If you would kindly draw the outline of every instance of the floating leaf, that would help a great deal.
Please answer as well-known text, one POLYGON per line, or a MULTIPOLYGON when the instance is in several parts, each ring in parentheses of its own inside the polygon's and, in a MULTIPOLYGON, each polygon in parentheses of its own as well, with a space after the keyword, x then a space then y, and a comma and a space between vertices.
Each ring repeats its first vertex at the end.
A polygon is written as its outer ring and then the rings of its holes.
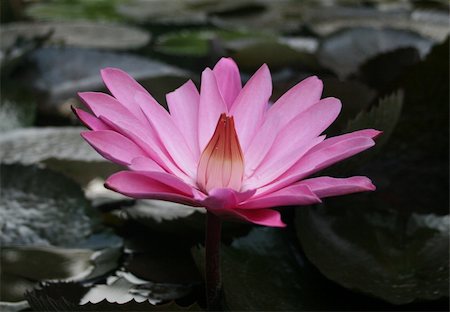
POLYGON ((26 164, 25 165, 38 163, 44 164, 49 168, 63 173, 84 185, 96 177, 105 177, 120 169, 120 167, 105 160, 97 153, 81 138, 80 134, 85 128, 68 127, 46 128, 35 128, 19 129, 5 133, 0 136, 0 157, 3 163, 9 164, 16 163, 26 164))
POLYGON ((46 42, 47 44, 71 46, 86 48, 117 50, 129 50, 141 48, 150 42, 150 35, 149 33, 132 26, 116 24, 97 23, 91 22, 47 22, 33 23, 19 22, 8 24, 1 28, 0 34, 6 43, 13 42, 18 38, 25 38, 30 39, 36 37, 41 37, 50 34, 50 38, 46 42))
POLYGON ((234 42, 239 42, 243 40, 250 40, 253 42, 260 40, 274 39, 273 37, 260 33, 237 31, 215 30, 201 30, 199 31, 185 31, 165 34, 159 37, 155 46, 155 50, 162 53, 170 55, 202 57, 207 56, 210 51, 212 41, 219 41, 219 45, 225 47, 232 46, 234 42))
MULTIPOLYGON (((413 10, 409 7, 389 10, 383 9, 376 9, 365 6, 356 7, 353 2, 351 6, 330 6, 326 7, 320 6, 308 6, 304 8, 305 24, 315 32, 322 36, 327 36, 331 34, 345 29, 365 27, 374 29, 387 28, 416 33, 431 40, 441 42, 449 35, 448 22, 448 10, 440 12, 435 10, 413 10)), ((400 5, 404 1, 396 1, 400 5)), ((415 0, 413 3, 419 2, 415 0)))
POLYGON ((350 132, 367 128, 371 128, 383 131, 382 136, 378 139, 376 148, 378 148, 384 144, 388 140, 396 126, 400 117, 403 103, 403 91, 399 91, 379 100, 378 106, 372 108, 367 112, 361 112, 353 119, 349 121, 346 128, 343 132, 350 132))
MULTIPOLYGON (((90 289, 75 283, 46 283, 40 288, 27 293, 26 297, 32 308, 37 311, 199 311, 203 310, 197 304, 193 304, 188 306, 180 305, 173 301, 155 306, 147 301, 139 302, 132 300, 122 304, 112 303, 104 300, 94 304, 90 303, 86 303, 83 305, 79 305, 80 300, 90 289)), ((114 297, 113 293, 108 293, 107 296, 114 297)), ((116 286, 116 291, 119 289, 116 286)))
POLYGON ((174 233, 193 232, 202 232, 205 221, 205 208, 198 208, 170 202, 155 200, 138 200, 135 205, 124 209, 118 212, 121 217, 138 221, 150 227, 155 230, 160 231, 174 233))
POLYGON ((50 1, 34 3, 27 7, 26 12, 28 16, 38 20, 51 20, 55 21, 68 20, 81 20, 112 21, 117 21, 122 19, 120 15, 117 13, 115 8, 118 3, 123 2, 120 0, 50 0, 50 1))
POLYGON ((33 95, 31 95, 28 89, 18 85, 9 83, 3 83, 1 88, 0 109, 0 131, 4 132, 17 128, 31 126, 35 120, 36 110, 36 102, 33 95))
POLYGON ((448 295, 448 253, 450 216, 426 215, 413 214, 408 216, 397 213, 376 211, 377 206, 384 203, 376 198, 381 194, 376 194, 370 198, 354 197, 339 201, 327 202, 324 206, 299 210, 296 222, 299 239, 309 259, 329 278, 348 288, 371 294, 395 304, 406 304, 418 299, 434 300, 448 295))
POLYGON ((325 38, 321 44, 318 51, 318 57, 321 64, 334 71, 339 77, 344 78, 350 74, 356 72, 357 68, 366 60, 380 53, 391 51, 399 48, 410 47, 416 47, 422 57, 428 53, 433 42, 416 34, 405 31, 389 29, 353 28, 340 31, 325 38))
POLYGON ((419 52, 414 48, 408 47, 410 48, 401 48, 388 52, 379 54, 371 58, 361 65, 356 75, 357 79, 366 83, 370 86, 384 93, 392 84, 394 82, 400 78, 401 74, 411 66, 419 62, 420 58, 419 52))
POLYGON ((169 1, 161 0, 152 0, 150 4, 147 0, 129 0, 118 5, 117 10, 120 14, 128 19, 142 23, 163 24, 173 24, 177 25, 182 24, 203 24, 207 21, 205 12, 202 10, 197 10, 195 4, 201 5, 202 3, 211 2, 210 0, 199 0, 195 1, 173 0, 169 1))
POLYGON ((230 54, 244 70, 252 71, 258 68, 261 64, 266 63, 274 70, 282 69, 288 67, 292 67, 304 70, 318 70, 320 67, 314 55, 308 52, 296 50, 287 44, 275 40, 271 41, 267 40, 262 42, 257 42, 253 44, 249 44, 244 47, 239 49, 235 52, 230 54))
MULTIPOLYGON (((415 301, 436 299, 448 295, 449 231, 450 220, 448 211, 448 108, 448 41, 432 50, 425 60, 417 64, 404 73, 397 86, 405 91, 402 112, 395 128, 387 127, 392 132, 389 140, 383 147, 383 153, 379 153, 365 166, 358 169, 357 174, 366 175, 372 178, 378 190, 372 193, 328 199, 323 206, 300 210, 296 220, 298 234, 308 258, 329 278, 347 287, 379 297, 396 304, 403 304, 415 301)), ((398 94, 385 99, 384 106, 393 100, 399 99, 398 94)), ((375 111, 366 117, 378 115, 375 111)), ((373 123, 369 117, 364 123, 373 123)), ((353 127, 360 127, 355 120, 353 127)))
POLYGON ((2 270, 2 284, 7 282, 9 291, 2 295, 2 300, 9 301, 23 300, 24 289, 30 289, 37 281, 57 279, 78 280, 95 278, 101 276, 117 267, 121 249, 122 241, 116 236, 108 232, 98 233, 102 229, 83 193, 80 187, 74 182, 60 174, 48 170, 31 166, 9 165, 1 164, 2 178, 2 199, 0 207, 0 214, 2 234, 1 238, 2 250, 1 256, 2 270))
POLYGON ((357 81, 353 80, 342 81, 336 78, 323 78, 323 98, 328 97, 337 97, 342 103, 342 109, 337 119, 327 130, 327 134, 330 136, 342 134, 348 122, 360 112, 368 109, 370 105, 376 97, 376 92, 367 86, 357 81))
POLYGON ((28 71, 22 73, 25 80, 30 81, 29 74, 33 79, 33 87, 47 95, 47 99, 38 106, 42 112, 53 115, 58 113, 64 117, 73 116, 70 106, 78 103, 74 99, 77 92, 90 90, 104 91, 104 86, 99 70, 106 67, 117 67, 127 72, 133 77, 147 87, 156 99, 163 103, 165 94, 172 91, 186 81, 188 77, 186 72, 169 65, 131 54, 89 50, 78 48, 43 48, 31 54, 30 58, 36 67, 30 67, 28 71))
POLYGON ((81 189, 76 183, 65 177, 52 171, 31 166, 7 165, 1 164, 2 176, 2 197, 0 215, 2 232, 1 241, 3 245, 17 244, 26 245, 44 245, 71 246, 93 234, 92 230, 96 221, 89 217, 92 213, 90 206, 81 189))
MULTIPOLYGON (((294 311, 305 310, 350 310, 356 308, 361 311, 366 305, 368 309, 379 309, 384 306, 377 301, 356 296, 332 284, 316 271, 300 252, 284 230, 269 228, 255 228, 246 236, 235 240, 230 247, 222 246, 222 276, 224 303, 226 310, 237 311, 284 310, 294 311)), ((199 268, 204 268, 204 248, 194 248, 192 252, 199 268)))

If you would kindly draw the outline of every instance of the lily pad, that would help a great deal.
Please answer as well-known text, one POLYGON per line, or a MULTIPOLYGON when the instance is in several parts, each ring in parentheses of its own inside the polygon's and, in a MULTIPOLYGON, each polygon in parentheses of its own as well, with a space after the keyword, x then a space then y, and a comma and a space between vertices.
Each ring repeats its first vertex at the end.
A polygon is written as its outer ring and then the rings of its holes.
POLYGON ((29 70, 24 76, 29 75, 33 77, 33 87, 47 95, 47 99, 40 103, 40 110, 49 114, 54 114, 58 112, 66 116, 73 116, 70 106, 75 104, 73 99, 78 91, 104 91, 104 85, 100 75, 100 69, 107 67, 117 67, 127 72, 151 91, 157 100, 164 104, 164 95, 178 87, 188 79, 187 73, 172 66, 156 61, 130 54, 122 54, 110 52, 89 50, 77 48, 43 48, 30 55, 31 61, 35 63, 35 68, 29 70))
POLYGON ((107 23, 79 22, 46 22, 32 23, 20 22, 8 24, 1 28, 0 34, 2 37, 2 44, 11 45, 18 38, 30 38, 44 36, 47 34, 51 34, 47 44, 60 45, 88 48, 114 50, 129 50, 141 48, 147 44, 150 40, 150 34, 133 26, 107 23))
POLYGON ((193 1, 173 0, 169 1, 161 0, 129 0, 118 5, 117 10, 121 15, 128 19, 142 23, 163 24, 173 24, 177 25, 182 24, 203 24, 207 22, 207 17, 204 11, 196 9, 196 5, 201 5, 212 1, 208 0, 201 0, 193 1))
POLYGON ((289 32, 297 30, 300 25, 301 10, 298 3, 287 1, 277 1, 277 2, 261 0, 232 0, 228 1, 221 1, 214 7, 208 10, 210 19, 213 24, 222 28, 229 29, 239 29, 263 31, 267 33, 276 34, 280 32, 289 32))
POLYGON ((2 184, 1 225, 2 231, 1 244, 6 245, 16 244, 27 245, 44 245, 71 246, 92 234, 95 221, 90 217, 91 213, 89 203, 85 198, 81 189, 76 183, 61 175, 45 169, 16 165, 1 165, 2 177, 2 184))
MULTIPOLYGON (((448 138, 446 131, 448 127, 448 74, 445 66, 448 62, 448 40, 444 44, 434 47, 426 59, 406 71, 397 86, 404 90, 404 101, 401 114, 395 127, 389 139, 374 159, 354 172, 371 177, 378 190, 369 194, 361 194, 326 200, 323 206, 300 210, 296 220, 298 234, 308 258, 329 278, 349 288, 370 294, 396 304, 402 304, 423 300, 430 300, 448 296, 449 230, 450 221, 448 213, 448 138)), ((397 96, 386 99, 385 105, 397 96)), ((383 119, 394 118, 395 113, 383 119)), ((379 114, 375 111, 367 116, 379 114)))
POLYGON ((201 57, 207 56, 210 51, 212 41, 218 41, 223 48, 231 46, 235 43, 240 42, 244 40, 254 42, 260 40, 275 39, 268 35, 260 33, 239 31, 213 30, 201 30, 199 31, 185 31, 165 34, 159 37, 155 46, 155 50, 162 53, 170 55, 177 55, 201 57))
POLYGON ((1 164, 2 178, 2 199, 0 207, 0 213, 2 234, 1 238, 2 250, 1 256, 2 270, 2 284, 8 285, 6 293, 2 293, 2 300, 11 302, 23 300, 24 290, 29 289, 39 281, 56 279, 61 280, 82 280, 98 277, 116 268, 120 254, 122 242, 120 238, 106 231, 100 234, 102 229, 80 187, 74 182, 60 174, 33 166, 11 165, 1 164))
MULTIPOLYGON (((222 246, 221 252, 222 266, 223 300, 225 310, 236 311, 284 310, 291 311, 305 310, 309 311, 326 310, 351 310, 353 306, 364 307, 361 299, 332 284, 316 271, 314 267, 308 262, 287 233, 283 230, 270 228, 255 228, 246 236, 235 240, 230 247, 222 246)), ((204 248, 193 248, 192 252, 199 269, 204 267, 204 248)), ((380 308, 379 302, 364 298, 371 309, 375 307, 380 308)))
MULTIPOLYGON (((107 297, 111 299, 110 301, 102 300, 97 303, 86 303, 82 305, 79 304, 83 297, 87 296, 90 291, 88 287, 83 286, 78 283, 46 283, 40 288, 27 293, 26 297, 32 308, 37 311, 201 311, 202 309, 196 304, 186 305, 182 305, 174 301, 170 301, 166 303, 155 305, 148 302, 148 299, 137 301, 133 299, 120 304, 116 302, 122 298, 121 294, 126 287, 114 280, 109 287, 108 293, 104 293, 103 297, 107 297)), ((132 276, 127 273, 120 273, 123 275, 132 276)), ((97 292, 100 298, 102 294, 97 292)))
POLYGON ((376 29, 385 28, 389 28, 404 31, 413 32, 431 40, 440 42, 444 40, 449 33, 448 24, 448 11, 424 10, 413 10, 410 8, 402 8, 386 10, 360 6, 331 6, 327 7, 319 6, 309 6, 304 9, 305 24, 309 27, 316 33, 322 36, 327 36, 338 31, 351 28, 367 27, 376 29))
POLYGON ((30 126, 34 123, 36 112, 36 102, 33 95, 29 91, 28 89, 22 86, 14 85, 14 88, 10 88, 12 84, 3 83, 1 88, 0 103, 0 131, 5 132, 17 128, 30 126))
POLYGON ((333 34, 323 39, 318 51, 318 57, 321 64, 334 71, 339 77, 344 78, 350 74, 355 72, 362 63, 368 59, 378 54, 406 47, 415 47, 423 58, 430 50, 433 42, 416 34, 406 31, 390 29, 353 28, 351 29, 343 30, 333 34))
POLYGON ((307 51, 302 51, 292 47, 288 44, 275 40, 271 41, 268 40, 249 44, 232 52, 231 55, 244 70, 252 71, 258 68, 265 62, 272 70, 278 70, 289 67, 290 68, 296 68, 305 71, 316 70, 320 70, 320 66, 315 56, 307 51))
POLYGON ((309 259, 329 278, 346 287, 367 293, 396 304, 404 304, 419 300, 428 300, 437 299, 448 295, 449 288, 448 271, 448 253, 450 216, 426 215, 414 214, 407 216, 397 213, 376 211, 376 206, 382 204, 374 195, 369 199, 362 197, 354 197, 344 200, 328 202, 324 206, 299 210, 296 222, 299 239, 309 259))
POLYGON ((205 221, 205 208, 198 208, 170 202, 155 200, 138 200, 135 205, 123 209, 118 212, 122 218, 136 220, 139 222, 144 224, 157 231, 176 233, 203 232, 205 221))
POLYGON ((119 0, 94 0, 96 1, 88 0, 49 0, 51 1, 33 3, 26 8, 26 15, 34 19, 39 20, 65 21, 66 20, 84 20, 107 21, 117 21, 123 19, 116 11, 116 5, 123 1, 119 0))
POLYGON ((7 164, 18 163, 27 165, 36 163, 43 164, 48 168, 61 172, 84 185, 97 177, 105 177, 120 169, 120 167, 105 160, 97 153, 81 138, 80 133, 85 128, 69 127, 49 127, 45 128, 31 128, 14 130, 0 135, 0 157, 3 163, 7 164))

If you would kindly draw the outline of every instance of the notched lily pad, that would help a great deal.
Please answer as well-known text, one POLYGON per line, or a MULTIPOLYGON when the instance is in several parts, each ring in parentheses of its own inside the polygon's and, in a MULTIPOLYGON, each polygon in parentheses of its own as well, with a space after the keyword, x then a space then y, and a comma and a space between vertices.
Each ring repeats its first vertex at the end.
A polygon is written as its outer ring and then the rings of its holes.
MULTIPOLYGON (((123 291, 127 289, 130 285, 126 287, 115 280, 116 284, 112 283, 107 292, 101 293, 95 287, 90 289, 78 283, 45 283, 39 288, 27 293, 26 297, 33 310, 40 311, 203 311, 197 304, 183 305, 175 301, 170 301, 157 305, 149 303, 147 299, 137 301, 132 299, 122 303, 117 303, 117 301, 123 299, 123 291), (87 302, 80 305, 80 301, 89 296, 89 292, 96 292, 99 300, 102 297, 107 297, 111 300, 104 299, 94 303, 87 302)), ((131 295, 138 296, 136 293, 131 295)), ((145 293, 140 294, 145 296, 145 293)))
POLYGON ((419 300, 434 300, 448 295, 448 253, 450 216, 446 216, 413 214, 409 216, 398 213, 377 211, 368 207, 378 204, 376 195, 372 195, 370 200, 356 196, 329 202, 322 206, 298 210, 296 221, 298 236, 309 259, 329 278, 348 288, 367 293, 395 304, 404 304, 419 300))

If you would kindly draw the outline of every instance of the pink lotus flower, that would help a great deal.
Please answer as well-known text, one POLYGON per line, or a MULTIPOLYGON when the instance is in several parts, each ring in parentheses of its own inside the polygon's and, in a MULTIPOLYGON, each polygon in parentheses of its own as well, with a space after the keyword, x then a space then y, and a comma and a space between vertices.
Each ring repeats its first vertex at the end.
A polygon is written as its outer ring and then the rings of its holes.
POLYGON ((272 91, 271 76, 267 66, 263 65, 242 88, 238 66, 230 59, 222 58, 213 69, 203 70, 200 93, 191 80, 167 95, 168 112, 140 85, 126 73, 118 69, 106 68, 101 71, 104 82, 113 96, 96 92, 85 92, 78 94, 94 115, 75 108, 78 117, 91 131, 82 132, 82 137, 105 158, 128 168, 109 177, 104 185, 108 188, 131 197, 172 201, 189 205, 205 207, 213 214, 222 218, 233 218, 268 226, 284 226, 279 213, 271 208, 276 206, 307 205, 321 202, 321 198, 376 189, 367 177, 357 176, 346 178, 318 177, 308 178, 312 174, 373 146, 373 139, 381 132, 371 129, 362 130, 326 139, 322 133, 337 117, 341 108, 341 102, 335 98, 321 98, 323 84, 316 76, 307 78, 289 90, 270 107, 268 103, 272 91))

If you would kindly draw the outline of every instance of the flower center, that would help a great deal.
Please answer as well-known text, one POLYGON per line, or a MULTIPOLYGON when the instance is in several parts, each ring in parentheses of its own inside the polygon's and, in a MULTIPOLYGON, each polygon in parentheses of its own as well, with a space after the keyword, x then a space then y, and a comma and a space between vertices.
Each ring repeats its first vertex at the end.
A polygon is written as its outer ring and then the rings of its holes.
POLYGON ((214 188, 231 188, 238 191, 241 187, 244 171, 244 160, 243 155, 235 128, 233 117, 222 113, 218 121, 214 134, 202 153, 200 159, 197 172, 197 181, 200 188, 204 191, 208 192, 214 188))

